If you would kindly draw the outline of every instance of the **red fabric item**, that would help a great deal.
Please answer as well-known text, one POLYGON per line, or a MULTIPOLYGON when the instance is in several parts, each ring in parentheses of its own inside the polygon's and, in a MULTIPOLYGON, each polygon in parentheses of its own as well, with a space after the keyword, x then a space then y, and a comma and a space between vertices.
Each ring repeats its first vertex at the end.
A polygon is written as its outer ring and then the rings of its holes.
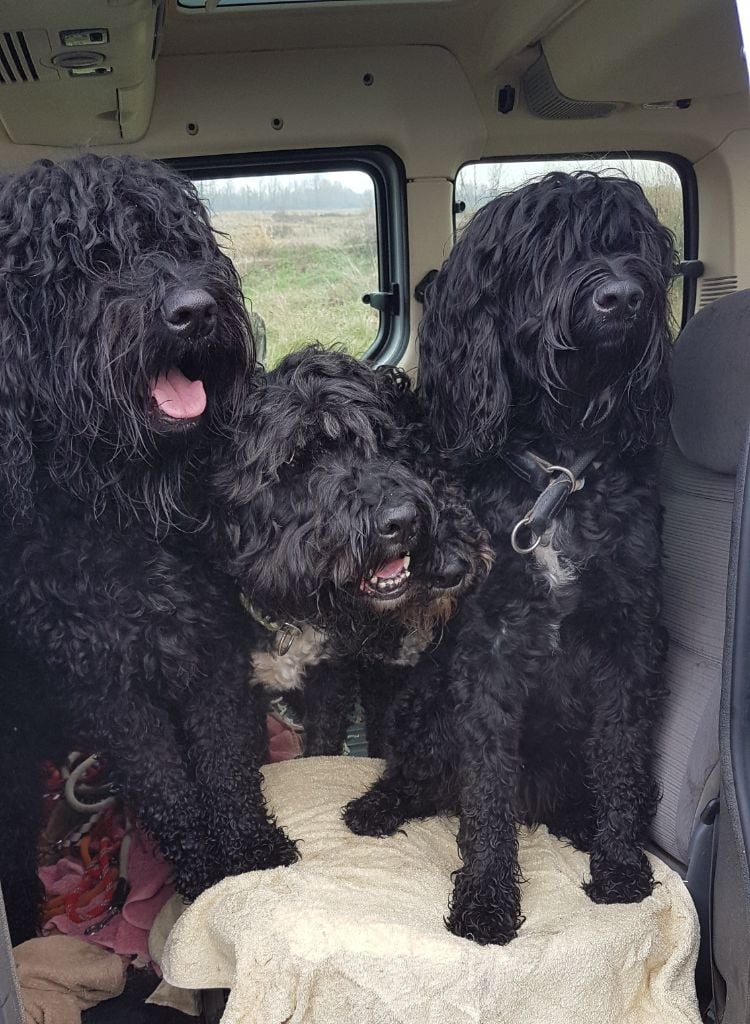
MULTIPOLYGON (((132 834, 127 873, 132 888, 122 911, 114 917, 101 930, 86 936, 85 931, 98 917, 89 917, 77 924, 64 912, 54 916, 44 925, 44 933, 77 936, 121 955, 139 956, 147 963, 150 959, 148 948, 148 935, 154 920, 162 907, 174 892, 170 880, 171 870, 154 845, 143 833, 136 829, 132 834)), ((66 856, 53 865, 41 868, 39 872, 48 896, 63 895, 78 887, 84 873, 82 861, 66 856)))
POLYGON ((267 715, 267 728, 269 739, 269 762, 274 763, 300 757, 302 753, 302 741, 299 733, 288 723, 272 712, 267 715))

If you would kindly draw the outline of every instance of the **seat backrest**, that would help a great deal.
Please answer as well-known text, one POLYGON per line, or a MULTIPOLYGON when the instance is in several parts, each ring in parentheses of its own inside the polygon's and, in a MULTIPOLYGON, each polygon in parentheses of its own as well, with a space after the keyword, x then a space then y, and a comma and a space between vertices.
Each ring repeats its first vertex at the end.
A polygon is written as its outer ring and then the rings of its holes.
POLYGON ((666 675, 670 694, 657 740, 657 772, 663 793, 652 831, 655 844, 684 868, 688 863, 691 836, 706 805, 719 794, 719 719, 726 610, 727 579, 737 468, 744 445, 750 410, 750 289, 712 303, 689 321, 675 345, 672 368, 674 401, 671 419, 672 433, 665 455, 661 483, 664 511, 664 620, 671 636, 666 675))

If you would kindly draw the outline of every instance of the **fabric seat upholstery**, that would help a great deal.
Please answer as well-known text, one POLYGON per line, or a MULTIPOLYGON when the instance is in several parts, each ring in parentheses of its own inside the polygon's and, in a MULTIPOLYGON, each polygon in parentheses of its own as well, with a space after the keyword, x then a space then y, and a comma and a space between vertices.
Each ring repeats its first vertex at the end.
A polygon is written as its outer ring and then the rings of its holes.
POLYGON ((742 291, 712 304, 690 320, 675 345, 672 373, 675 393, 671 422, 673 431, 665 454, 661 482, 664 511, 664 620, 671 636, 666 675, 669 692, 664 718, 657 737, 657 773, 663 793, 652 831, 654 842, 680 865, 687 866, 690 837, 702 810, 719 792, 719 752, 718 723, 721 688, 727 579, 736 472, 745 437, 750 407, 750 291, 742 291))

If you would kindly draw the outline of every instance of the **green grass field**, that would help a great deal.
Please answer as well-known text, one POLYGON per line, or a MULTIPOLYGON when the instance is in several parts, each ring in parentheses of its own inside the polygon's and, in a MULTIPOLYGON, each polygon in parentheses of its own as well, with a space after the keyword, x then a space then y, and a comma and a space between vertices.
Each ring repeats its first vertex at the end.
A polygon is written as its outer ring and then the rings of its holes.
POLYGON ((319 341, 327 346, 337 345, 356 356, 362 356, 374 339, 378 328, 378 314, 362 302, 362 295, 378 287, 376 232, 374 213, 370 211, 316 213, 272 213, 238 212, 216 214, 212 220, 218 229, 227 233, 226 250, 234 261, 242 278, 245 295, 251 308, 265 320, 267 334, 266 366, 272 367, 287 353, 313 341, 319 341))

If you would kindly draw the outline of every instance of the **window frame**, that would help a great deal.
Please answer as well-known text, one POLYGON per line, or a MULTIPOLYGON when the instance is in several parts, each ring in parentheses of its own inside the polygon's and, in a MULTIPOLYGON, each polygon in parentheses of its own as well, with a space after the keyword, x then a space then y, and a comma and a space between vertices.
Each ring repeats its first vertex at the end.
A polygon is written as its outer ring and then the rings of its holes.
MULTIPOLYGON (((541 161, 549 162, 569 160, 650 160, 667 164, 676 172, 681 183, 683 206, 683 232, 682 261, 698 260, 699 228, 699 218, 697 181, 693 165, 687 158, 673 152, 650 150, 608 150, 604 151, 593 151, 482 157, 478 160, 469 160, 460 165, 453 178, 453 231, 455 240, 457 207, 456 196, 456 180, 465 167, 486 163, 517 163, 541 161)), ((681 330, 695 312, 696 307, 698 278, 694 276, 683 277, 682 318, 679 326, 681 330)))
POLYGON ((368 174, 373 183, 376 219, 378 266, 377 290, 381 292, 395 291, 394 310, 380 311, 378 331, 361 359, 374 364, 395 364, 406 349, 409 339, 409 272, 407 239, 406 176, 403 163, 395 152, 383 146, 362 146, 319 149, 288 150, 173 158, 164 161, 194 180, 288 174, 308 174, 347 171, 361 171, 368 174))

